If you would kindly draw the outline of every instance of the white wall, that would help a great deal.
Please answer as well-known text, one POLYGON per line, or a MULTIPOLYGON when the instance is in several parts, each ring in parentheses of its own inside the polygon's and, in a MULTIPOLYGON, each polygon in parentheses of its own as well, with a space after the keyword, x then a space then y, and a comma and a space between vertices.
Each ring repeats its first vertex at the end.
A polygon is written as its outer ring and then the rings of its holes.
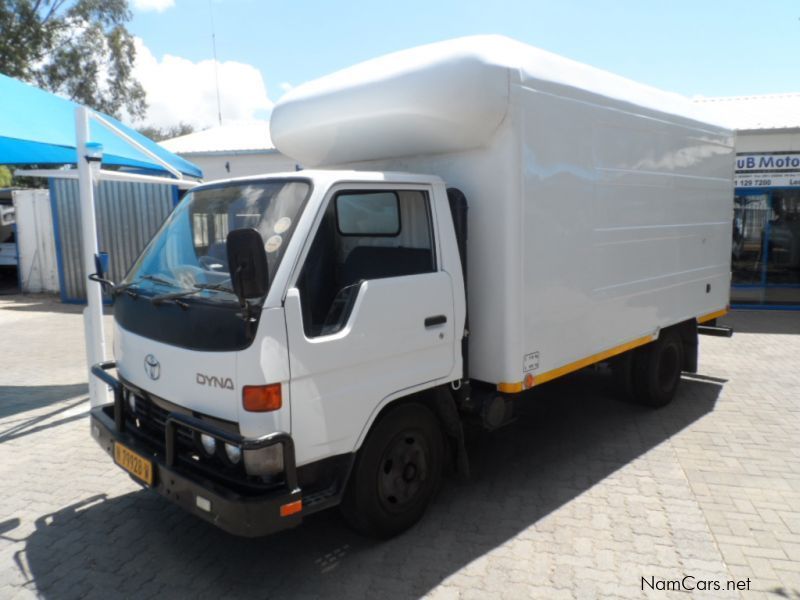
POLYGON ((800 131, 792 131, 770 132, 767 129, 756 133, 742 132, 737 132, 735 138, 735 149, 737 153, 750 152, 795 152, 800 151, 800 131))
POLYGON ((205 181, 288 171, 295 171, 296 165, 295 161, 276 151, 255 153, 215 153, 181 154, 182 157, 195 164, 202 169, 205 181), (226 167, 226 162, 229 166, 229 171, 226 167))
POLYGON ((16 211, 17 241, 19 252, 19 274, 22 292, 59 292, 59 286, 55 242, 49 190, 16 190, 12 194, 16 211))

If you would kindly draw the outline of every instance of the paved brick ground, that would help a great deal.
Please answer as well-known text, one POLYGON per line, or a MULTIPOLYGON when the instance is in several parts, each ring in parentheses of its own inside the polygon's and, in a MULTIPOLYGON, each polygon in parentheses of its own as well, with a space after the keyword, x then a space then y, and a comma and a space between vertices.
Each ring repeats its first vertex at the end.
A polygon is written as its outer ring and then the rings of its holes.
POLYGON ((469 482, 447 481, 424 522, 395 540, 379 544, 351 534, 334 511, 310 517, 300 528, 261 540, 240 540, 219 531, 139 487, 117 469, 88 435, 81 319, 78 310, 41 298, 0 298, 0 325, 5 343, 0 358, 0 599, 34 596, 49 598, 180 597, 408 598, 429 595, 433 598, 687 598, 687 594, 642 590, 642 577, 667 581, 689 575, 700 581, 751 580, 749 592, 693 592, 692 598, 800 598, 800 368, 800 314, 742 312, 726 319, 739 330, 734 339, 702 338, 701 376, 685 379, 676 402, 661 411, 650 411, 613 400, 603 373, 584 372, 529 393, 518 423, 496 434, 476 436, 469 444, 474 474, 469 482))

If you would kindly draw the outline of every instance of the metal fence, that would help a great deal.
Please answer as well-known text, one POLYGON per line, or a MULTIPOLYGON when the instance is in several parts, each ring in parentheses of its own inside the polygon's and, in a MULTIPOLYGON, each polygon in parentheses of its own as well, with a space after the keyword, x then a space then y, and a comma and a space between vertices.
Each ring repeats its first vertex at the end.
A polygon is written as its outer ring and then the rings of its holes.
MULTIPOLYGON (((120 282, 139 254, 175 206, 178 196, 176 186, 123 182, 101 181, 97 186, 95 196, 98 230, 99 250, 109 254, 109 275, 112 280, 120 282)), ((50 190, 58 266, 61 301, 81 303, 85 302, 86 292, 86 278, 82 262, 79 190, 77 181, 64 179, 50 179, 50 190)))

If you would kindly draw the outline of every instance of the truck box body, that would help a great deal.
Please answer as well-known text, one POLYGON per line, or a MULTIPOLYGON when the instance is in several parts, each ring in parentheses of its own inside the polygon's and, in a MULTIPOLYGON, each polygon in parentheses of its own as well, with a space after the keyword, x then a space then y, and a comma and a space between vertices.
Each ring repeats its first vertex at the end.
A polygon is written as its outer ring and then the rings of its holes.
POLYGON ((434 174, 465 193, 469 205, 468 294, 471 378, 497 384, 501 391, 516 391, 657 337, 659 329, 726 309, 729 296, 734 154, 732 132, 708 122, 686 98, 666 93, 499 36, 460 39, 389 55, 300 86, 285 96, 272 111, 271 134, 278 149, 306 166, 434 174))

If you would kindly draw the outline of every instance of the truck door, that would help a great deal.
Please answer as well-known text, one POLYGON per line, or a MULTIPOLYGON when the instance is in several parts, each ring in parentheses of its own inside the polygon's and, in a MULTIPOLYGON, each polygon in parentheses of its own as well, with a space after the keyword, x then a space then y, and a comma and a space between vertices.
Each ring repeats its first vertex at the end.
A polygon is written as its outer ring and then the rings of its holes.
POLYGON ((450 275, 440 269, 437 255, 436 218, 431 201, 431 190, 419 186, 349 185, 331 190, 293 286, 288 292, 285 304, 290 360, 292 429, 299 464, 352 451, 368 419, 382 400, 388 396, 447 376, 454 365, 454 310, 453 287, 450 275))

